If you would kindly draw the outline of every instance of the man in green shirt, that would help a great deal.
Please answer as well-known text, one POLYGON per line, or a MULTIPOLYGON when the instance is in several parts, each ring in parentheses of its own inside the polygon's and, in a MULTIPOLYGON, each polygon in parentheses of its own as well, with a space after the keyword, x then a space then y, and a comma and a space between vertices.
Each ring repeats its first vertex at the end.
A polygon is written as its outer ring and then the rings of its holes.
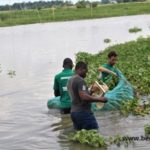
POLYGON ((99 67, 98 71, 99 69, 100 75, 100 79, 105 83, 107 83, 111 76, 114 75, 112 76, 117 76, 117 69, 113 66, 116 64, 117 60, 117 53, 115 51, 111 51, 110 53, 109 51, 108 58, 108 63, 104 64, 100 67, 99 67))
POLYGON ((66 58, 65 60, 64 58, 63 65, 64 70, 63 68, 62 72, 58 73, 55 77, 54 82, 54 95, 57 96, 55 97, 60 96, 61 108, 61 113, 64 114, 70 113, 71 102, 70 97, 67 90, 67 83, 69 78, 71 78, 71 77, 74 73, 72 69, 73 67, 73 63, 71 59, 70 58, 66 58))

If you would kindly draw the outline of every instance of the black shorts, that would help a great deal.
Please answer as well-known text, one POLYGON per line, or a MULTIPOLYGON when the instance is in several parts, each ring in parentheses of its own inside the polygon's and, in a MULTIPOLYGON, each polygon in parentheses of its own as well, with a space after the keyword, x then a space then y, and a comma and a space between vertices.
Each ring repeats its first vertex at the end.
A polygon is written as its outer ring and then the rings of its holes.
POLYGON ((100 128, 98 126, 98 124, 95 117, 92 112, 86 112, 83 111, 79 112, 72 112, 71 114, 71 118, 73 122, 74 128, 76 130, 86 129, 87 130, 96 129, 100 128))

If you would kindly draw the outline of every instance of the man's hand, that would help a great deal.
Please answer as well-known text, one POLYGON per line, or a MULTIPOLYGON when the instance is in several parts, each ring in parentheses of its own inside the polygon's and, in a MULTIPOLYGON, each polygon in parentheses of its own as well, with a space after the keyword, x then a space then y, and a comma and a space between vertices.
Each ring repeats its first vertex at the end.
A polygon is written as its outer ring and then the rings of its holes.
POLYGON ((100 102, 106 103, 108 101, 107 98, 103 97, 100 97, 98 98, 100 102))
POLYGON ((110 73, 116 77, 119 77, 119 73, 117 71, 116 73, 112 71, 112 73, 110 73))
POLYGON ((111 74, 117 77, 118 76, 117 73, 116 73, 112 71, 111 70, 111 74))
POLYGON ((98 70, 101 72, 105 72, 109 74, 111 74, 115 76, 116 76, 118 75, 114 72, 106 68, 101 66, 98 70))

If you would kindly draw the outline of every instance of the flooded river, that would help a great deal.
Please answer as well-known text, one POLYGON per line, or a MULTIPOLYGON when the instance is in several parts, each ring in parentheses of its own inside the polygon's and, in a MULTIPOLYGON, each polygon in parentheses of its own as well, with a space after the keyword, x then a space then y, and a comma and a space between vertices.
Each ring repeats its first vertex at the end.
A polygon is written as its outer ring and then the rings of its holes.
MULTIPOLYGON (((28 25, 0 28, 0 63, 3 71, 0 75, 0 150, 50 150, 54 149, 61 150, 92 150, 93 148, 71 142, 67 140, 67 135, 72 129, 72 124, 69 115, 60 115, 58 110, 48 110, 46 104, 48 99, 53 96, 53 83, 54 75, 62 69, 62 60, 66 57, 70 57, 75 61, 75 54, 79 51, 86 51, 92 53, 96 53, 108 46, 118 43, 122 43, 126 41, 134 40, 140 36, 146 36, 150 35, 150 15, 138 15, 140 16, 119 17, 102 19, 98 19, 79 21, 62 22, 28 25), (137 33, 129 33, 128 29, 135 26, 142 28, 142 31, 137 33), (7 74, 10 69, 16 70, 16 75, 14 78, 10 78, 7 74), (111 39, 110 45, 103 42, 107 38, 111 39)), ((109 136, 118 134, 139 137, 144 135, 144 125, 150 122, 150 116, 142 117, 137 117, 133 116, 125 117, 120 116, 118 112, 98 112, 95 114, 100 126, 100 132, 105 136, 109 136)), ((135 145, 117 147, 113 145, 107 148, 109 150, 125 150, 123 149, 132 150, 150 150, 150 141, 143 140, 145 141, 136 141, 135 145)))

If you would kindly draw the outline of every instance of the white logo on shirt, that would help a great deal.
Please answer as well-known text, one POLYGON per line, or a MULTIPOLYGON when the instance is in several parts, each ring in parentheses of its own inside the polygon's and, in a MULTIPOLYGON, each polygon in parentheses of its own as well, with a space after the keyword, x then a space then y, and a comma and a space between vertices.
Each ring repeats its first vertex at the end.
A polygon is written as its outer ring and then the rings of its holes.
POLYGON ((67 91, 67 87, 62 87, 64 92, 67 91))
POLYGON ((85 91, 86 91, 86 87, 87 86, 83 85, 82 90, 85 91))

